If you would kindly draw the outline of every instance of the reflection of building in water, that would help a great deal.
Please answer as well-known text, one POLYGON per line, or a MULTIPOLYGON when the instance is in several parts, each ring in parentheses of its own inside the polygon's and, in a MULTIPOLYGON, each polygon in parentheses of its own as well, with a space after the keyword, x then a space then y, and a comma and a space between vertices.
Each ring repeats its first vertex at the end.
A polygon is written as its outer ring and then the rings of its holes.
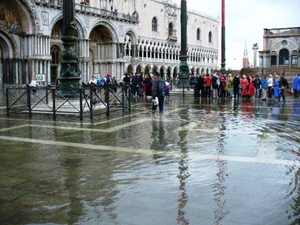
MULTIPOLYGON (((216 201, 217 207, 214 211, 215 217, 215 224, 222 224, 222 222, 221 222, 229 212, 230 211, 226 211, 226 207, 225 206, 226 202, 225 197, 225 193, 226 189, 225 180, 228 175, 227 170, 227 162, 226 160, 222 160, 216 159, 217 167, 219 170, 216 175, 217 175, 217 180, 213 185, 214 199, 215 203, 216 201)), ((217 152, 220 155, 224 155, 225 153, 224 145, 225 137, 224 131, 226 131, 225 120, 224 115, 220 114, 221 119, 222 117, 221 126, 221 133, 218 139, 217 152)))
MULTIPOLYGON (((170 0, 158 0, 154 1, 148 0, 131 1, 117 0, 92 0, 74 0, 75 6, 75 23, 78 39, 76 45, 81 73, 81 81, 87 83, 92 74, 104 74, 108 72, 120 80, 124 72, 133 73, 138 72, 151 73, 156 71, 168 78, 176 77, 179 71, 181 35, 180 22, 180 6, 170 0)), ((46 84, 55 83, 55 78, 59 76, 59 72, 61 68, 60 61, 54 61, 53 58, 60 59, 63 45, 60 39, 62 32, 62 4, 62 0, 13 0, 0 2, 0 69, 0 85, 9 84, 26 84, 37 74, 46 74, 46 84), (56 53, 60 55, 54 57, 56 53)), ((218 68, 219 32, 219 19, 188 9, 188 28, 189 33, 188 44, 188 64, 191 73, 211 73, 218 68)))

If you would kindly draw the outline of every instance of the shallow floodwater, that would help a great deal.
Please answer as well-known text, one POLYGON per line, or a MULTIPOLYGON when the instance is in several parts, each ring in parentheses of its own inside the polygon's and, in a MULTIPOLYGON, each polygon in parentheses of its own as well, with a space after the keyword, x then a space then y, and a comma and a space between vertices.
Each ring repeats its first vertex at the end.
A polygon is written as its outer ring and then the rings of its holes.
POLYGON ((0 122, 0 224, 74 224, 167 225, 182 224, 267 225, 299 224, 300 200, 299 176, 300 172, 300 128, 300 101, 289 97, 285 104, 281 103, 232 100, 217 100, 197 99, 171 94, 165 105, 165 113, 162 118, 151 119, 151 103, 145 99, 134 98, 131 113, 113 112, 108 117, 101 115, 92 120, 85 118, 82 122, 76 117, 59 117, 54 121, 51 116, 35 115, 30 119, 27 115, 14 115, 6 116, 5 108, 1 107, 0 122))

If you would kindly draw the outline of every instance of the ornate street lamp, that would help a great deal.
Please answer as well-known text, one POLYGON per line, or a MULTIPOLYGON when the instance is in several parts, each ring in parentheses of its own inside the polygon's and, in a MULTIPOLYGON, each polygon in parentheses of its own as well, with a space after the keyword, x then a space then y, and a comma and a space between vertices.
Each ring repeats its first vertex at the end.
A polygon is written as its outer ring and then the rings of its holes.
POLYGON ((65 97, 72 97, 73 93, 72 89, 78 89, 80 85, 79 84, 80 76, 81 72, 79 68, 78 57, 76 47, 77 38, 75 37, 76 25, 74 14, 74 7, 75 5, 74 0, 63 0, 63 24, 62 37, 61 39, 63 42, 62 60, 60 74, 60 79, 59 77, 60 84, 59 84, 61 95, 65 97))
POLYGON ((221 32, 221 73, 226 73, 225 64, 226 66, 225 60, 226 62, 225 55, 225 0, 222 0, 222 7, 221 5, 222 9, 222 17, 221 21, 222 19, 221 25, 222 23, 221 32))
POLYGON ((186 0, 182 0, 181 3, 181 43, 180 62, 179 75, 180 83, 180 87, 182 84, 183 92, 183 96, 184 94, 184 88, 189 86, 188 85, 189 73, 189 68, 187 62, 187 57, 188 59, 187 52, 187 5, 186 0))

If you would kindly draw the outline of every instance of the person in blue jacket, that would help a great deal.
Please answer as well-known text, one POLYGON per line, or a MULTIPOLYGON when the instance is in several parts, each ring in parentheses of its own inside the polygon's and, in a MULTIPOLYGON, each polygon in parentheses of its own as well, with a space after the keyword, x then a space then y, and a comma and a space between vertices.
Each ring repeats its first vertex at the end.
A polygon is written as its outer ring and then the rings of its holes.
POLYGON ((266 101, 267 96, 268 84, 268 80, 266 76, 267 75, 263 75, 262 84, 261 83, 262 91, 262 95, 261 97, 262 101, 266 101))

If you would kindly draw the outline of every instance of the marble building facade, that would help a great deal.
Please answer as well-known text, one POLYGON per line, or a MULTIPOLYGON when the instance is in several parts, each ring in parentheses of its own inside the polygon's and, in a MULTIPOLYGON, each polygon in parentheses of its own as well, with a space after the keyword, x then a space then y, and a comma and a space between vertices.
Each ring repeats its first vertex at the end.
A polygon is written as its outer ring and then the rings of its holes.
POLYGON ((259 51, 260 67, 263 68, 282 68, 282 70, 290 68, 291 69, 300 69, 300 62, 299 58, 300 54, 300 27, 288 27, 286 28, 280 28, 264 29, 263 44, 263 50, 259 51))
MULTIPOLYGON (((110 73, 120 80, 125 72, 130 73, 140 72, 149 73, 158 72, 165 75, 167 79, 178 75, 180 60, 180 6, 168 0, 74 0, 75 8, 76 30, 75 35, 78 39, 76 46, 79 58, 79 67, 81 71, 81 82, 87 82, 92 74, 100 76, 110 73)), ((25 84, 30 82, 33 77, 40 75, 46 85, 54 83, 56 78, 60 76, 61 51, 63 47, 61 39, 63 22, 62 7, 63 0, 13 0, 0 2, 0 83, 1 87, 7 84, 25 84)), ((188 63, 191 74, 200 73, 204 74, 211 73, 220 67, 218 63, 219 41, 219 19, 188 9, 188 25, 187 30, 188 42, 188 63)))

